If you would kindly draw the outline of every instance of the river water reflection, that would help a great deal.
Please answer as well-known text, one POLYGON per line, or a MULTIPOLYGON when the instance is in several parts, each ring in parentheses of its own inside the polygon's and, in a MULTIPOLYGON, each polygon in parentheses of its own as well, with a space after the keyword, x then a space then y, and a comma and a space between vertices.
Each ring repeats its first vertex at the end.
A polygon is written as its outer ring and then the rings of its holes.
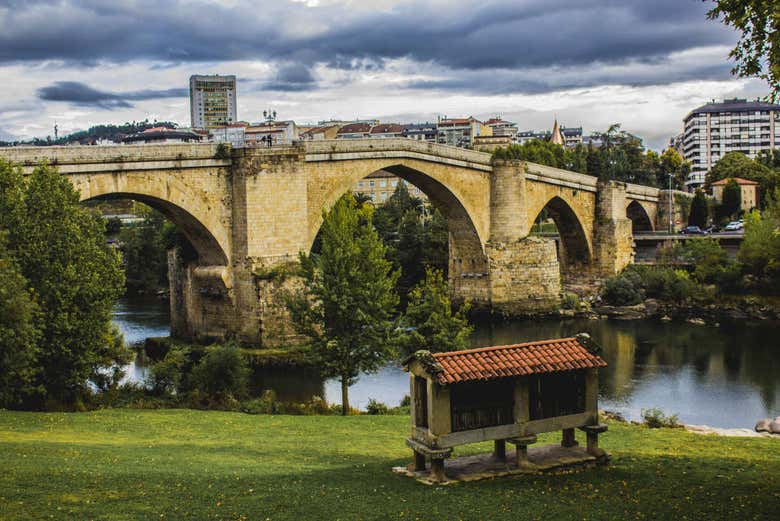
MULTIPOLYGON (((629 321, 625 322, 568 319, 564 320, 527 320, 478 325, 471 342, 477 347, 568 336, 587 331, 604 349, 603 356, 610 366, 600 372, 600 407, 604 409, 620 412, 630 419, 639 419, 641 409, 659 407, 667 413, 678 413, 683 423, 730 427, 752 427, 758 418, 780 415, 780 324, 767 322, 752 324, 724 324, 719 327, 701 326, 681 322, 629 321)), ((315 395, 323 396, 329 401, 340 401, 340 387, 337 381, 325 381, 309 371, 256 370, 253 386, 256 390, 272 388, 282 400, 304 401, 315 395)), ((155 300, 125 300, 117 305, 113 318, 130 344, 147 337, 168 335, 168 303, 155 300)), ((363 375, 350 390, 351 405, 363 408, 370 398, 392 405, 397 405, 408 391, 408 375, 395 365, 389 365, 375 374, 363 375)), ((128 368, 127 380, 142 381, 148 370, 138 361, 128 368)))

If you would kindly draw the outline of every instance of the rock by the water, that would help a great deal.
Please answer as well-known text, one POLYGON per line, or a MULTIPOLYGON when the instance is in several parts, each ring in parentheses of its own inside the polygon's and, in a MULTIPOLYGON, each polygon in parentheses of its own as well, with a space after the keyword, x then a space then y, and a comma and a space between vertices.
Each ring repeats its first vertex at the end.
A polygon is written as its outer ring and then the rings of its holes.
POLYGON ((671 316, 665 315, 660 318, 660 320, 663 322, 668 322, 672 320, 671 316))
POLYGON ((771 422, 770 419, 762 419, 757 422, 754 428, 755 432, 769 432, 769 427, 771 422))
POLYGON ((769 423, 768 430, 770 432, 774 434, 780 434, 780 419, 775 419, 769 423))
POLYGON ((700 318, 690 318, 686 320, 688 323, 696 325, 704 325, 706 324, 704 320, 700 318))

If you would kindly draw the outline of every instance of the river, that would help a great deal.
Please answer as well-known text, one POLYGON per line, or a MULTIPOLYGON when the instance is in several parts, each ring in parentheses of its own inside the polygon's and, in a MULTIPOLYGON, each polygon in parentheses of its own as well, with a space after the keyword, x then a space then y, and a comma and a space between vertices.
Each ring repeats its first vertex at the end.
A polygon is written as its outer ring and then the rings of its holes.
MULTIPOLYGON (((515 343, 533 340, 570 336, 580 332, 588 332, 603 348, 603 356, 609 365, 600 371, 600 409, 622 413, 627 419, 638 420, 642 409, 658 407, 668 414, 679 414, 680 421, 689 424, 705 424, 717 427, 752 427, 759 418, 780 415, 780 323, 724 323, 718 327, 694 325, 684 322, 582 320, 578 319, 546 320, 518 320, 492 324, 478 324, 472 338, 474 347, 515 343)), ((116 306, 113 319, 123 332, 127 343, 139 342, 150 336, 168 335, 169 319, 167 302, 154 299, 123 299, 116 306)), ((322 381, 317 375, 304 371, 263 370, 255 372, 254 389, 273 388, 281 400, 304 401, 315 395, 324 396, 327 401, 340 401, 340 387, 337 381, 322 381)), ((363 408, 370 398, 396 406, 408 391, 408 375, 395 365, 389 365, 375 374, 364 375, 349 389, 352 406, 363 408)), ((126 380, 142 381, 149 369, 138 359, 128 367, 126 380)))

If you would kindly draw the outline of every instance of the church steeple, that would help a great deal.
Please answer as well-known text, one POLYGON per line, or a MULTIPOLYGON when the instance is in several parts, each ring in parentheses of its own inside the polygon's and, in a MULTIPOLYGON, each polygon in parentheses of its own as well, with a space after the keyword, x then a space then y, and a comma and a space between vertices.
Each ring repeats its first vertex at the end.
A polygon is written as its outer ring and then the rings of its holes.
POLYGON ((565 144, 565 140, 556 118, 554 122, 554 125, 552 130, 552 134, 550 138, 550 142, 564 146, 565 144))

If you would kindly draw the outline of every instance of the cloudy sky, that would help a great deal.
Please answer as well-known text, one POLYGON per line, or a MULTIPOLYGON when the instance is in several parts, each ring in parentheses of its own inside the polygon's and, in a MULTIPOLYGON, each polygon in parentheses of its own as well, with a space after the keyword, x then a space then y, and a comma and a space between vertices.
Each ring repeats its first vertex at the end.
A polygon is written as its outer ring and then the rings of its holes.
POLYGON ((172 120, 189 126, 188 78, 192 74, 235 74, 238 78, 238 118, 256 122, 264 109, 276 109, 280 118, 306 123, 324 119, 379 118, 385 121, 434 121, 437 115, 489 117, 496 114, 517 122, 521 129, 549 129, 555 116, 564 124, 599 131, 616 122, 644 137, 647 144, 658 149, 679 129, 683 115, 711 98, 765 96, 767 87, 759 81, 732 79, 727 55, 738 36, 731 30, 704 17, 709 5, 697 0, 252 0, 0 0, 0 76, 5 80, 0 106, 0 138, 47 136, 57 122, 61 134, 99 123, 149 119, 172 120))

